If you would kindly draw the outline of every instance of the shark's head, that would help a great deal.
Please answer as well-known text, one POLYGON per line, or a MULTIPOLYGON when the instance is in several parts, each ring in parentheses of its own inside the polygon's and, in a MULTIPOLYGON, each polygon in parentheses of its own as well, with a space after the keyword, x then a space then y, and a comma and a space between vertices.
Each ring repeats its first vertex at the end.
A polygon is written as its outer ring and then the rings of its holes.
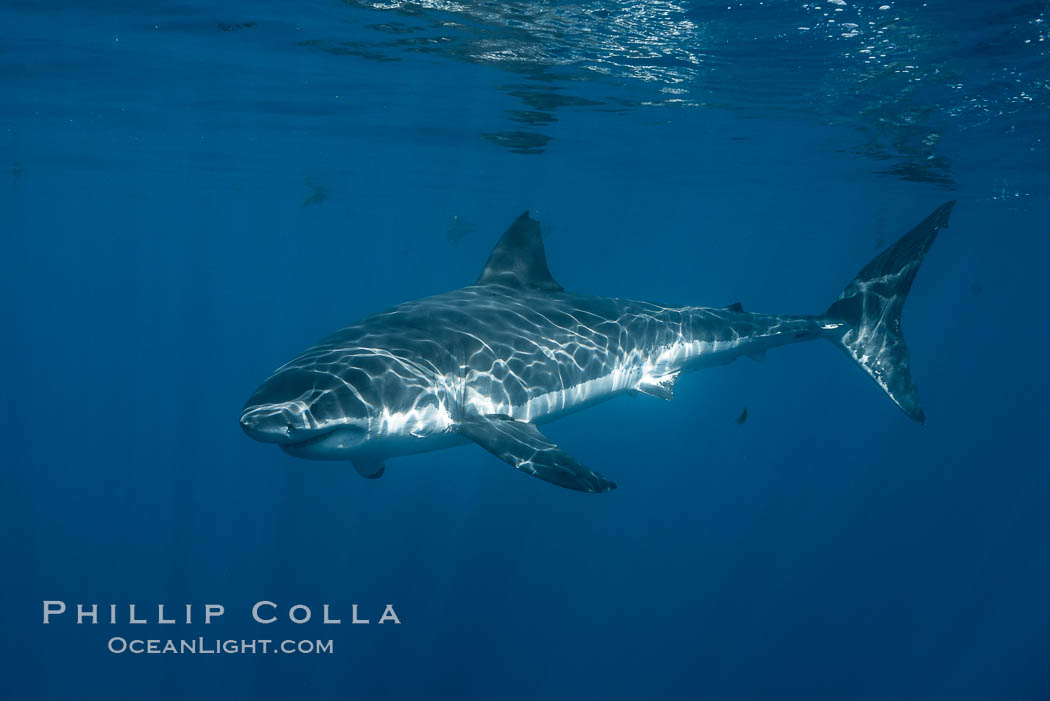
MULTIPOLYGON (((265 381, 247 401, 241 413, 240 424, 245 433, 256 440, 278 444, 287 453, 301 457, 317 459, 348 459, 366 449, 375 413, 360 391, 355 387, 353 373, 347 379, 325 371, 286 366, 265 381)), ((367 378, 357 378, 359 382, 367 382, 367 378)))
POLYGON ((255 440, 278 444, 285 452, 298 457, 322 460, 371 460, 418 449, 418 439, 444 432, 451 422, 442 384, 417 364, 389 352, 343 343, 345 339, 337 338, 335 342, 324 343, 309 350, 277 371, 260 386, 245 404, 240 419, 241 428, 255 440))

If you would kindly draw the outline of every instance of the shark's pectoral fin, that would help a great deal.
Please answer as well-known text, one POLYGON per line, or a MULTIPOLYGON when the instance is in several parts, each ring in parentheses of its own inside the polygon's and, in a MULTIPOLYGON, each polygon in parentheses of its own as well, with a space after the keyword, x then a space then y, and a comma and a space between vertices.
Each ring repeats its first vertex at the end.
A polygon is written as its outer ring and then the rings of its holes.
POLYGON ((461 434, 494 455, 520 470, 557 485, 575 490, 595 493, 609 491, 615 488, 615 484, 577 461, 574 457, 559 448, 548 439, 533 424, 514 420, 506 415, 493 415, 483 416, 475 414, 464 418, 459 424, 461 434))
POLYGON ((353 465, 356 471, 362 476, 368 479, 378 479, 385 473, 385 465, 381 460, 357 459, 353 460, 353 465))
POLYGON ((647 377, 638 383, 635 388, 638 392, 651 396, 666 400, 671 400, 674 396, 674 387, 680 372, 674 372, 658 377, 647 377))

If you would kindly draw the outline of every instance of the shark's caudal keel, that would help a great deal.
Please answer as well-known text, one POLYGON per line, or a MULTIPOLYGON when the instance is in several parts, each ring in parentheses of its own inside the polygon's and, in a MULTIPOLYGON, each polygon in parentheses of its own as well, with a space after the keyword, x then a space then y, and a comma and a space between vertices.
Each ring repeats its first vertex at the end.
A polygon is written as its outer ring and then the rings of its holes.
POLYGON ((349 460, 364 477, 380 478, 388 458, 474 442, 512 466, 560 486, 588 492, 610 491, 615 485, 550 442, 536 426, 623 393, 636 392, 670 400, 680 373, 728 363, 742 355, 758 356, 775 347, 806 340, 827 339, 844 350, 911 419, 924 421, 900 326, 901 311, 916 272, 939 230, 946 226, 953 204, 949 201, 864 268, 823 315, 787 316, 747 313, 738 303, 726 308, 680 307, 567 293, 553 279, 547 266, 538 224, 525 213, 511 225, 493 251, 477 283, 466 288, 401 305, 342 329, 278 369, 249 399, 241 414, 242 429, 255 440, 276 443, 289 455, 320 460, 349 460))

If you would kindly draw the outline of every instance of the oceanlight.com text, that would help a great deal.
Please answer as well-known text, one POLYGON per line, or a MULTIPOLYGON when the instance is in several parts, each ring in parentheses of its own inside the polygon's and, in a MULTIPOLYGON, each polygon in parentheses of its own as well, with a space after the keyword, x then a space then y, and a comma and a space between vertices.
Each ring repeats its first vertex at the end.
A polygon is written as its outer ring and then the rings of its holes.
POLYGON ((332 654, 334 650, 333 640, 287 640, 255 639, 249 640, 239 639, 211 639, 202 637, 189 639, 128 639, 115 635, 107 641, 107 648, 110 653, 117 654, 305 654, 332 654))

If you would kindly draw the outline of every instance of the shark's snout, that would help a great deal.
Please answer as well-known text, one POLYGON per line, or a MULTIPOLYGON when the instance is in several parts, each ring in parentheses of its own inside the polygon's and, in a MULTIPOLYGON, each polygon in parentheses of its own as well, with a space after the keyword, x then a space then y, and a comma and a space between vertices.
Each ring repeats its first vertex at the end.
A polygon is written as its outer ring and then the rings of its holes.
POLYGON ((253 439, 264 442, 281 443, 292 443, 303 439, 303 433, 310 430, 301 412, 297 412, 286 405, 247 406, 240 417, 240 424, 245 433, 253 439))

